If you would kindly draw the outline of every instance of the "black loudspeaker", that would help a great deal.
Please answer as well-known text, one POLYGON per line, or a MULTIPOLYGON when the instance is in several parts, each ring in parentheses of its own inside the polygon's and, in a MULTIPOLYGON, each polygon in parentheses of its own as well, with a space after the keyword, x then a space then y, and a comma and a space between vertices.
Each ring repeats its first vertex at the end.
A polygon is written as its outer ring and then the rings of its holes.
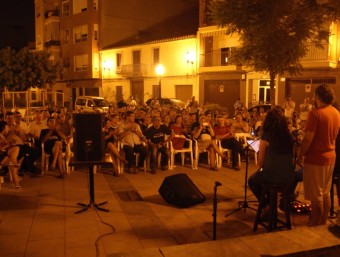
POLYGON ((165 201, 170 204, 183 208, 189 207, 204 202, 206 198, 193 183, 187 175, 183 173, 178 174, 166 177, 163 182, 158 191, 165 201))
POLYGON ((78 113, 73 115, 74 137, 74 157, 75 161, 82 161, 86 162, 93 161, 103 161, 105 154, 105 140, 102 128, 103 128, 104 114, 100 113, 78 113))

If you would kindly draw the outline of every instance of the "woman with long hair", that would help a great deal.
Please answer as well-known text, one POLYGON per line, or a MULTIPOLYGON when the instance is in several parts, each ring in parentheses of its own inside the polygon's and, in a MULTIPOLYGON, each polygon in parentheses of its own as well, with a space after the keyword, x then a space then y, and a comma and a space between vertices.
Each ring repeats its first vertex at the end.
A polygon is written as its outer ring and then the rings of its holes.
POLYGON ((294 179, 293 150, 293 140, 289 131, 286 117, 284 115, 284 110, 280 107, 275 107, 267 113, 266 117, 263 124, 258 157, 258 161, 257 163, 259 170, 250 177, 248 181, 250 188, 259 201, 262 191, 262 185, 265 183, 273 183, 288 184, 292 183, 294 179))

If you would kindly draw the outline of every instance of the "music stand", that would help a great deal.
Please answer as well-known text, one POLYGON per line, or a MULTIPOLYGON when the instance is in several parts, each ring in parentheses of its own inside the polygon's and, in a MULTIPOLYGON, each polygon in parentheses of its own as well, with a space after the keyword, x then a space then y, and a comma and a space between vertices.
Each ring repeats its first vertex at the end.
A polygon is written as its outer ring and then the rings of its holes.
POLYGON ((82 212, 86 211, 90 208, 93 207, 97 210, 105 212, 109 212, 109 210, 104 208, 100 207, 101 206, 109 202, 105 201, 97 204, 95 201, 94 188, 94 166, 97 165, 101 165, 106 163, 108 162, 102 161, 91 161, 87 162, 83 161, 78 161, 80 162, 71 162, 70 165, 84 164, 88 165, 89 169, 88 175, 89 177, 89 194, 90 200, 88 204, 82 203, 78 203, 76 204, 83 207, 82 209, 75 212, 75 214, 78 214, 82 212))
POLYGON ((249 148, 252 148, 253 150, 258 152, 259 142, 259 137, 258 139, 252 140, 247 140, 247 146, 245 147, 246 165, 245 175, 244 186, 244 200, 238 202, 238 208, 225 215, 225 217, 227 217, 238 211, 242 209, 244 209, 244 213, 245 212, 247 208, 257 211, 256 209, 248 205, 248 202, 258 202, 256 201, 247 201, 247 197, 248 179, 248 174, 249 154, 249 148))

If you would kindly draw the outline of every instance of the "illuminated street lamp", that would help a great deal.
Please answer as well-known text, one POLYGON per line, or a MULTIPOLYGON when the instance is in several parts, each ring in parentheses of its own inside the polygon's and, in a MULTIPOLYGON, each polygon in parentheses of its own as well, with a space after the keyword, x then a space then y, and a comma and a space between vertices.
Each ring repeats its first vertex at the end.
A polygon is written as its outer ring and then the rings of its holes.
POLYGON ((159 98, 161 98, 161 78, 164 74, 165 70, 163 65, 162 64, 158 64, 155 68, 155 72, 158 77, 159 93, 159 98))

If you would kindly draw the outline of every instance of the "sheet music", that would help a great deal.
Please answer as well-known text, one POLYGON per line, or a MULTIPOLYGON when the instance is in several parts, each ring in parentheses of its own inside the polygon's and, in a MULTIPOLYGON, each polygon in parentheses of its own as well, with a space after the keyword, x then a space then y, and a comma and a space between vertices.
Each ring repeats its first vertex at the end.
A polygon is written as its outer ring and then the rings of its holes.
POLYGON ((250 147, 257 153, 259 152, 260 142, 260 140, 258 139, 253 140, 247 139, 247 142, 250 147))

